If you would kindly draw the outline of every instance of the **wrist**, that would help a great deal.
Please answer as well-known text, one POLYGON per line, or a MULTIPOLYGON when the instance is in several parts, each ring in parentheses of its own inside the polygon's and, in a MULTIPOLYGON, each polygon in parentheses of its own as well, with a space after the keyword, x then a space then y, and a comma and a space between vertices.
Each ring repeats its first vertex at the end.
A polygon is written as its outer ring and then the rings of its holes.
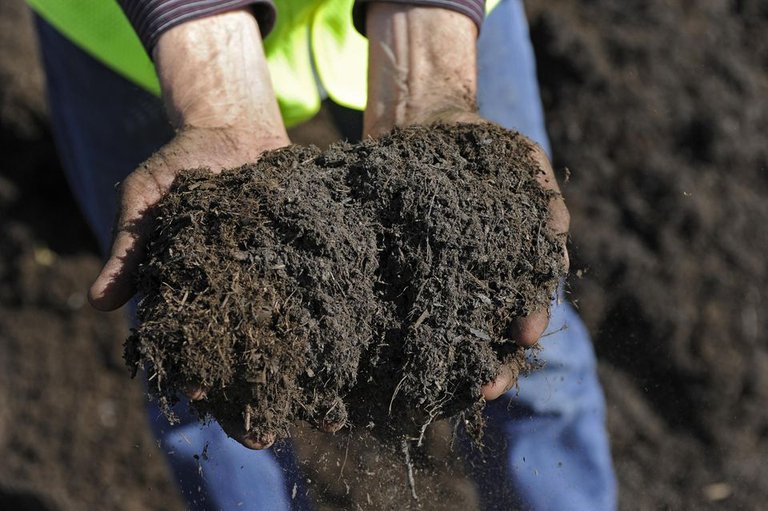
POLYGON ((455 11, 434 7, 415 7, 383 2, 370 5, 366 20, 369 48, 368 105, 365 114, 364 133, 371 135, 382 134, 395 126, 426 122, 443 117, 445 112, 474 112, 476 96, 476 49, 477 27, 472 19, 455 11))
MULTIPOLYGON (((265 151, 279 148, 291 144, 287 134, 268 132, 260 129, 254 130, 240 126, 224 127, 200 127, 187 125, 177 130, 175 140, 183 142, 186 147, 194 147, 198 152, 225 157, 229 155, 242 160, 246 151, 255 153, 250 159, 246 158, 243 163, 251 162, 256 160, 259 154, 265 151)), ((238 165, 242 163, 236 163, 232 165, 238 165)))
POLYGON ((241 9, 194 20, 168 30, 160 37, 154 51, 154 55, 166 107, 171 123, 179 130, 202 129, 220 130, 237 137, 250 135, 260 137, 286 135, 272 87, 257 22, 249 11, 241 9))

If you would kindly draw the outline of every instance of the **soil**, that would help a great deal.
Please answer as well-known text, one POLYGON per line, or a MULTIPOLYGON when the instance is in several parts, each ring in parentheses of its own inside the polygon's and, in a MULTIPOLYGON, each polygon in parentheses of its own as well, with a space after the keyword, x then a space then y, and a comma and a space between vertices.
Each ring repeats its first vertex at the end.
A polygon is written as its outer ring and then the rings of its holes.
POLYGON ((125 348, 129 366, 149 368, 150 391, 168 412, 189 383, 205 388, 206 397, 192 404, 202 419, 237 425, 248 434, 260 439, 271 433, 285 439, 293 422, 302 419, 315 425, 338 424, 398 437, 421 437, 432 420, 455 416, 479 434, 482 424, 480 386, 492 380, 503 363, 515 377, 531 368, 525 352, 511 337, 512 321, 548 305, 563 274, 562 244, 547 229, 550 194, 539 185, 532 145, 519 135, 489 124, 401 128, 386 136, 354 144, 336 143, 323 152, 314 147, 295 146, 267 153, 255 164, 214 175, 204 170, 186 173, 157 207, 157 220, 139 276, 138 326, 125 348))
POLYGON ((662 0, 578 2, 561 0, 531 4, 529 12, 556 166, 569 166, 572 178, 563 190, 572 213, 573 269, 584 277, 572 280, 572 293, 594 338, 609 404, 609 425, 625 509, 758 509, 768 498, 768 469, 763 461, 768 454, 768 315, 766 309, 768 222, 768 72, 768 3, 758 0, 739 1, 701 0, 670 3, 662 0))
MULTIPOLYGON (((621 509, 761 509, 768 500, 768 409, 768 317, 765 313, 768 159, 765 135, 768 131, 768 12, 762 0, 618 1, 537 0, 527 3, 556 165, 572 169, 564 190, 573 219, 571 249, 574 273, 571 293, 594 336, 608 405, 608 423, 619 482, 621 509)), ((98 315, 82 304, 84 290, 99 267, 95 247, 66 189, 47 130, 40 75, 26 13, 20 0, 0 1, 0 144, 3 162, 0 177, 0 441, 0 509, 65 510, 182 510, 160 454, 144 424, 142 386, 129 380, 121 360, 121 342, 128 328, 121 314, 98 315)), ((318 433, 306 425, 292 434, 311 493, 322 509, 407 509, 411 500, 401 463, 388 463, 385 450, 368 439, 318 433)), ((478 509, 477 499, 446 439, 451 430, 440 421, 423 442, 430 455, 418 459, 417 489, 424 509, 478 509)), ((317 123, 293 140, 327 144, 337 138, 326 109, 317 123)))

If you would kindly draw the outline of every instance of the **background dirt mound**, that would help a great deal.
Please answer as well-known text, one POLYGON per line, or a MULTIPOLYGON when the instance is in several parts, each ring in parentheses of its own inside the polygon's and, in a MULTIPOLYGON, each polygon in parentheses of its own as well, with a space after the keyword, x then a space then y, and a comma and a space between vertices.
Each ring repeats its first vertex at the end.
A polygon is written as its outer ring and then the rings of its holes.
POLYGON ((580 310, 594 336, 609 402, 609 419, 615 457, 626 505, 638 509, 690 509, 725 497, 727 507, 750 509, 768 497, 768 429, 768 356, 766 300, 768 237, 768 43, 768 3, 758 0, 731 2, 715 0, 669 3, 662 0, 578 2, 561 0, 534 3, 529 10, 556 164, 569 166, 573 174, 564 191, 573 215, 574 268, 584 271, 584 279, 571 281, 580 310))
MULTIPOLYGON (((768 253, 766 205, 768 109, 768 6, 763 0, 665 2, 661 0, 537 0, 527 3, 557 166, 570 166, 573 175, 565 190, 573 218, 573 256, 584 278, 574 281, 573 295, 596 338, 601 372, 608 398, 609 425, 620 484, 621 509, 760 509, 768 499, 767 337, 764 254, 768 253)), ((2 170, 0 174, 0 394, 0 440, 5 458, 0 468, 0 493, 32 498, 50 509, 180 509, 160 456, 144 426, 140 385, 128 385, 118 347, 127 329, 120 315, 97 315, 81 305, 84 289, 99 267, 94 246, 66 193, 46 130, 39 72, 21 0, 0 1, 0 81, 2 170)), ((322 509, 382 508, 378 486, 347 485, 351 468, 376 471, 370 479, 387 481, 388 487, 406 487, 401 464, 391 468, 371 447, 307 430, 297 434, 303 467, 322 509)), ((431 467, 416 482, 436 492, 422 499, 425 509, 477 509, 477 501, 447 445, 430 436, 431 467)), ((311 134, 331 142, 334 133, 324 128, 311 134)), ((410 498, 406 490, 397 497, 405 508, 410 498)))
POLYGON ((540 186, 532 147, 523 137, 491 125, 463 125, 400 129, 387 136, 355 145, 337 143, 321 154, 318 149, 294 146, 265 154, 256 164, 213 175, 202 170, 184 175, 157 208, 157 222, 139 278, 139 325, 127 345, 127 358, 131 366, 145 365, 150 371, 150 390, 168 409, 189 382, 206 389, 206 397, 192 405, 202 416, 240 425, 257 439, 271 432, 287 438, 290 424, 302 418, 314 424, 337 423, 417 437, 434 419, 468 412, 472 419, 481 410, 480 385, 492 380, 503 362, 517 375, 531 365, 510 336, 511 321, 548 305, 563 274, 561 243, 548 230, 550 194, 540 186))

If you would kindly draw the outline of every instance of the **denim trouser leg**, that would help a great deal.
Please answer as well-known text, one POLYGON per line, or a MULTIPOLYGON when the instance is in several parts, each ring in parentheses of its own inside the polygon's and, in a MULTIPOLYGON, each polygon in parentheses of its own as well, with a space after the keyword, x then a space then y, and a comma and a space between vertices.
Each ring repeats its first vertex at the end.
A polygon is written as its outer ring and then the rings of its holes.
MULTIPOLYGON (((595 375, 595 362, 589 338, 571 306, 555 304, 550 328, 552 332, 565 323, 568 328, 544 338, 542 355, 547 367, 520 382, 519 396, 509 394, 488 405, 489 428, 486 436, 490 448, 470 454, 470 462, 486 509, 509 509, 514 502, 538 510, 600 510, 614 508, 615 488, 603 422, 604 400, 595 375)), ((89 58, 44 22, 37 22, 48 83, 53 128, 62 163, 74 193, 103 250, 108 250, 111 226, 116 210, 114 186, 173 135, 159 101, 89 58)), ((169 426, 154 405, 147 405, 151 423, 191 510, 228 509, 309 509, 289 444, 261 452, 250 451, 229 439, 215 423, 202 427, 183 413, 181 425, 169 426)), ((548 149, 527 27, 519 0, 505 0, 488 17, 479 41, 479 104, 484 117, 525 133, 548 149)))
MULTIPOLYGON (((489 510, 507 510, 514 506, 523 509, 569 511, 599 511, 616 509, 616 486, 604 422, 605 408, 603 394, 596 375, 596 362, 589 335, 571 305, 558 300, 552 303, 552 315, 548 329, 540 343, 542 350, 537 358, 545 363, 544 368, 520 380, 518 389, 489 404, 487 408, 488 428, 485 438, 488 445, 480 452, 470 449, 468 464, 480 491, 483 508, 489 510)), ((550 147, 544 124, 533 53, 521 0, 504 0, 488 15, 478 42, 478 99, 481 115, 506 127, 520 131, 543 146, 549 155, 550 147)))
POLYGON ((202 427, 196 419, 186 414, 179 425, 170 425, 156 406, 149 404, 148 411, 153 431, 159 440, 177 480, 188 509, 193 511, 266 510, 306 510, 311 509, 290 442, 279 442, 270 449, 259 451, 247 449, 226 435, 215 421, 202 427))

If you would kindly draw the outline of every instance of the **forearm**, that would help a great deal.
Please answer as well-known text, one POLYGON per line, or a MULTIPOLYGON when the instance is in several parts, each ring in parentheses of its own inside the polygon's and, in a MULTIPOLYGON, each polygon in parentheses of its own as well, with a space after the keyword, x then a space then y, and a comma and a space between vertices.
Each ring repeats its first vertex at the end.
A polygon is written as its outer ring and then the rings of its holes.
POLYGON ((153 209, 162 199, 180 173, 188 169, 206 168, 215 172, 256 161, 264 151, 281 147, 289 143, 268 74, 259 29, 250 11, 236 10, 183 23, 163 33, 153 51, 163 96, 172 123, 178 130, 176 136, 125 178, 120 185, 119 211, 110 257, 92 286, 89 295, 92 305, 101 310, 112 310, 124 304, 134 293, 134 275, 143 258, 148 236, 153 226, 153 209))
POLYGON ((366 29, 369 42, 368 102, 365 114, 364 129, 366 134, 379 135, 398 125, 427 122, 440 117, 447 110, 474 111, 476 99, 476 49, 477 27, 472 19, 456 11, 433 7, 416 7, 383 2, 370 4, 366 18, 366 29))
POLYGON ((270 79, 257 22, 248 10, 237 10, 195 20, 177 26, 161 34, 154 51, 154 57, 169 118, 176 128, 207 128, 224 129, 260 137, 287 137, 270 79))

